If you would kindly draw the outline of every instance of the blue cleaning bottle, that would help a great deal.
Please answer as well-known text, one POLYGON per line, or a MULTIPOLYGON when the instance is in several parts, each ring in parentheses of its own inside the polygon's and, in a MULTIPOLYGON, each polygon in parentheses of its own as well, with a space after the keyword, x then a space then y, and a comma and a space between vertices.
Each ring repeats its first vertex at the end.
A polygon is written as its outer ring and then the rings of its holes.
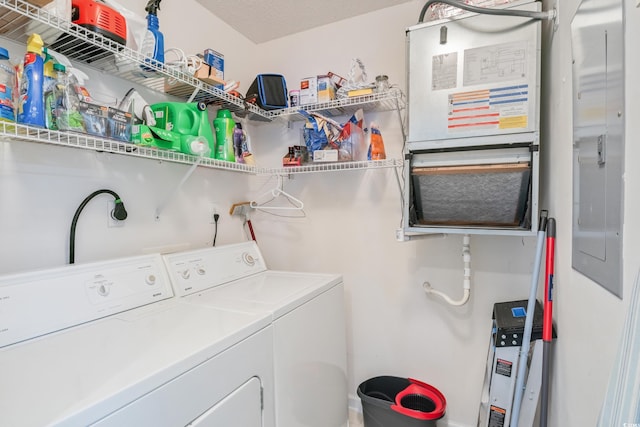
POLYGON ((159 21, 157 16, 157 12, 160 8, 160 4, 161 0, 149 0, 145 8, 147 12, 147 31, 143 40, 141 51, 142 54, 147 57, 152 59, 154 64, 160 66, 164 63, 164 37, 159 28, 159 21))
POLYGON ((27 52, 26 52, 19 82, 19 92, 17 120, 20 123, 41 127, 45 127, 45 115, 43 85, 44 75, 44 60, 42 54, 44 44, 42 38, 37 34, 32 34, 27 41, 27 52))

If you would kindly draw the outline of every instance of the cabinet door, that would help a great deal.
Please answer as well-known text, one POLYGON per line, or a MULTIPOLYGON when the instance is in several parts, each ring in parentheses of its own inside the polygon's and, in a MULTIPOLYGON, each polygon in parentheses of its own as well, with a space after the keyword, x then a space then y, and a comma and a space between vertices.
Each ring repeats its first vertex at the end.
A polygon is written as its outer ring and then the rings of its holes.
POLYGON ((253 377, 224 399, 215 405, 195 420, 187 425, 189 427, 208 427, 231 426, 261 427, 263 425, 262 421, 261 398, 261 387, 260 382, 257 378, 253 377))

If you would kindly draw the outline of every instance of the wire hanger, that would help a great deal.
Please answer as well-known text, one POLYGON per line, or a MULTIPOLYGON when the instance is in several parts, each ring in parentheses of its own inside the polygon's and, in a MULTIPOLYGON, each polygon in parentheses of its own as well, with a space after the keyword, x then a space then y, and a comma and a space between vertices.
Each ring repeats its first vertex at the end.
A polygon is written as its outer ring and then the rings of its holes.
POLYGON ((270 196, 270 199, 260 203, 253 201, 250 202, 250 207, 255 209, 266 210, 303 210, 304 204, 302 201, 289 194, 283 190, 283 178, 281 175, 277 175, 277 186, 274 188, 262 194, 258 199, 260 199, 266 196, 270 196), (270 206, 267 204, 279 197, 284 197, 290 204, 290 206, 270 206))

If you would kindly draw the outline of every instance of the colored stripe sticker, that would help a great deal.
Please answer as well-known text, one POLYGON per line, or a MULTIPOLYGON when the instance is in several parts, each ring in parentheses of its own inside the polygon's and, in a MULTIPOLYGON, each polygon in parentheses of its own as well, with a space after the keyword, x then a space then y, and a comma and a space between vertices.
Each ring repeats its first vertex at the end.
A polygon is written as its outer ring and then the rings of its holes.
POLYGON ((449 111, 447 119, 447 127, 449 131, 454 132, 476 130, 496 130, 525 129, 529 124, 528 116, 529 110, 529 85, 514 85, 488 89, 449 94, 449 111))

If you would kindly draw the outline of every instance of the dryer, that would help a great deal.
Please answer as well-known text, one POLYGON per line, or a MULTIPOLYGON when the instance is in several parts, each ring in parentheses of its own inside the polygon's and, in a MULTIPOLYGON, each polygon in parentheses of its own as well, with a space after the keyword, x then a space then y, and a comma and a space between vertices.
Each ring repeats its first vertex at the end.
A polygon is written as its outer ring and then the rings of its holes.
POLYGON ((348 425, 348 397, 346 370, 346 345, 344 291, 343 281, 341 275, 306 273, 269 270, 256 243, 252 241, 243 243, 173 254, 163 256, 176 294, 188 305, 237 311, 255 315, 268 315, 272 322, 273 334, 273 358, 276 425, 280 427, 340 427, 348 425))
POLYGON ((192 426, 230 426, 275 427, 273 392, 273 332, 269 315, 186 304, 174 297, 162 257, 157 254, 4 276, 0 280, 0 425, 7 426, 192 426))

